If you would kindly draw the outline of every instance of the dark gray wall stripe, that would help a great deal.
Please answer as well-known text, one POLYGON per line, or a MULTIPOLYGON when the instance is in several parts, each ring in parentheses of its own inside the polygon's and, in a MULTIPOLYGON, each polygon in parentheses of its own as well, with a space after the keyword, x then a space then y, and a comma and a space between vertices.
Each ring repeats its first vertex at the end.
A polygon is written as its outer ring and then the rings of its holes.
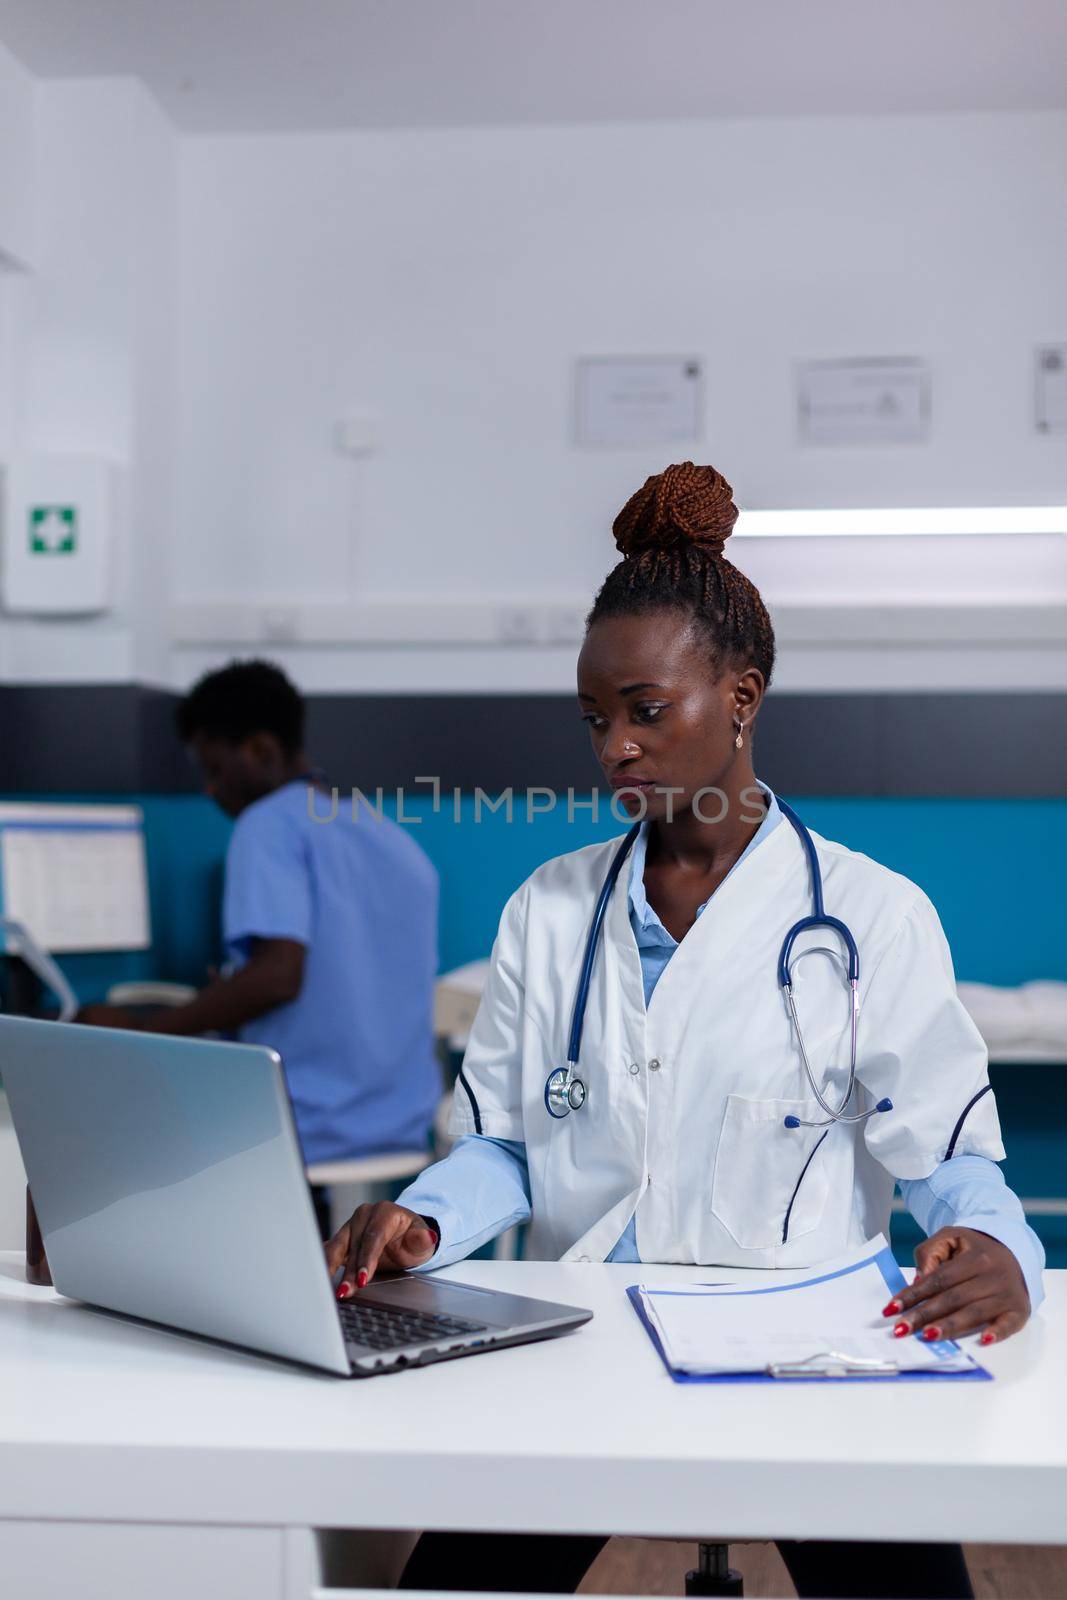
POLYGON ((174 725, 175 709, 179 697, 167 690, 141 687, 138 717, 139 769, 142 779, 141 792, 164 793, 180 793, 199 788, 199 775, 189 754, 176 736, 174 725))
POLYGON ((6 793, 135 790, 141 786, 142 707, 144 691, 133 685, 20 685, 0 687, 0 786, 6 793))
MULTIPOLYGON (((1067 796, 1067 694, 771 694, 760 715, 756 765, 761 778, 788 794, 879 796, 1067 796)), ((415 777, 437 775, 446 789, 498 791, 508 786, 590 789, 599 777, 574 701, 567 695, 344 695, 310 695, 308 703, 308 748, 329 779, 343 788, 411 785, 415 777)), ((196 776, 173 731, 174 693, 130 685, 0 685, 0 793, 182 793, 196 790, 196 776)))

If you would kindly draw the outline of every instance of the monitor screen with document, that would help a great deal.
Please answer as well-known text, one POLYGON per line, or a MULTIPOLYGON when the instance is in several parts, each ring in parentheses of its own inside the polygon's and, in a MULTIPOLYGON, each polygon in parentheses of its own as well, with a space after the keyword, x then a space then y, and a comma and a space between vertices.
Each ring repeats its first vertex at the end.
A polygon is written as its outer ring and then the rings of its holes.
MULTIPOLYGON (((23 924, 39 945, 53 953, 147 949, 151 942, 143 816, 140 807, 125 805, 7 802, 0 804, 0 913, 23 924)), ((15 953, 10 937, 2 948, 15 953)))

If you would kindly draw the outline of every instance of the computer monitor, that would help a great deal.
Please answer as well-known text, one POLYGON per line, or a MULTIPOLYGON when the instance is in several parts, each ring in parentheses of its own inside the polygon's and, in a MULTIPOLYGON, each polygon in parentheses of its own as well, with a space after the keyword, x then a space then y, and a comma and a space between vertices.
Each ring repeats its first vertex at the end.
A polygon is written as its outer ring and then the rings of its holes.
MULTIPOLYGON (((40 946, 52 953, 144 950, 151 945, 143 816, 140 807, 124 805, 0 802, 0 914, 22 923, 40 946)), ((0 935, 0 951, 17 954, 17 941, 0 935)))

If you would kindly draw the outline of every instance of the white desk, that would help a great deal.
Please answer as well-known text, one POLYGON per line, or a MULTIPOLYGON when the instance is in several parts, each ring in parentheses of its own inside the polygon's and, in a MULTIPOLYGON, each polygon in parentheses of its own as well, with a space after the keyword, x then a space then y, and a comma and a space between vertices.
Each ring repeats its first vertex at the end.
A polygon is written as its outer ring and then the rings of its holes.
MULTIPOLYGON (((500 1262, 466 1263, 448 1275, 592 1307, 596 1320, 566 1338, 359 1383, 321 1376, 96 1313, 24 1284, 20 1257, 0 1256, 0 1572, 13 1548, 51 1561, 57 1548, 55 1522, 95 1524, 107 1562, 149 1534, 192 1524, 199 1553, 233 1563, 250 1586, 215 1586, 218 1594, 307 1598, 306 1568, 289 1531, 315 1527, 487 1529, 749 1538, 796 1536, 1067 1543, 1067 1272, 1050 1273, 1047 1306, 1022 1335, 986 1354, 997 1382, 929 1385, 697 1386, 671 1384, 622 1292, 641 1272, 633 1267, 500 1262)), ((708 1269, 656 1267, 647 1276, 698 1281, 708 1269)), ((144 1591, 121 1584, 117 1566, 100 1594, 115 1600, 144 1591)), ((158 1600, 172 1592, 156 1581, 158 1600)))

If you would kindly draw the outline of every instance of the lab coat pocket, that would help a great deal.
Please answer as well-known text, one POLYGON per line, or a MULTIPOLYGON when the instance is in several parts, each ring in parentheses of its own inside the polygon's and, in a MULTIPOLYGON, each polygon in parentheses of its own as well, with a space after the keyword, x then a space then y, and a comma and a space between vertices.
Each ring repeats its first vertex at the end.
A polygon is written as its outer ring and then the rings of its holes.
POLYGON ((824 1146, 825 1128, 785 1128, 787 1115, 811 1116, 811 1102, 785 1099, 751 1099, 732 1094, 727 1099, 715 1158, 710 1209, 741 1248, 770 1249, 815 1230, 821 1220, 829 1192, 829 1169, 824 1146))

